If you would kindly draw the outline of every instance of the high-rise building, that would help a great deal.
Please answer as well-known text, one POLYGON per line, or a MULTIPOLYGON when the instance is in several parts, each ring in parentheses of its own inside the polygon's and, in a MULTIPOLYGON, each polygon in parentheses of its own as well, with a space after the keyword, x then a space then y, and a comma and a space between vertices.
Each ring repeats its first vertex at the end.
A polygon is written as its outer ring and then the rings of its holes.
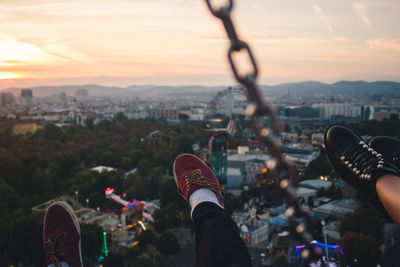
POLYGON ((88 90, 84 89, 79 89, 75 92, 77 93, 75 94, 77 98, 82 99, 84 99, 88 97, 89 95, 89 94, 88 90))
POLYGON ((62 92, 58 95, 58 99, 60 103, 65 104, 67 103, 67 94, 64 92, 62 92))
POLYGON ((21 92, 21 104, 28 107, 32 106, 33 100, 33 93, 31 89, 22 89, 21 92))
POLYGON ((399 120, 400 116, 400 106, 384 105, 381 105, 377 106, 367 106, 365 109, 364 116, 366 120, 374 120, 381 121, 384 119, 399 120))
POLYGON ((1 93, 0 97, 1 101, 1 105, 4 106, 6 106, 11 105, 15 103, 15 98, 13 94, 8 92, 3 92, 5 93, 1 93))
POLYGON ((361 115, 361 107, 360 105, 356 105, 352 103, 326 103, 322 104, 313 104, 311 107, 320 111, 320 118, 323 119, 329 120, 333 116, 341 115, 347 117, 360 117, 361 115))

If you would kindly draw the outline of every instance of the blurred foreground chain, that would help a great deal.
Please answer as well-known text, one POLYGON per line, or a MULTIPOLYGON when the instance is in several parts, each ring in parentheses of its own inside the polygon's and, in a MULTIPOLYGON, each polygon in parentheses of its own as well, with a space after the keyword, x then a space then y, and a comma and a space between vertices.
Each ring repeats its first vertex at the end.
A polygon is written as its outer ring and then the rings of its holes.
POLYGON ((305 242, 306 246, 301 255, 305 264, 315 258, 318 254, 315 246, 310 242, 314 239, 311 233, 312 223, 309 210, 302 206, 297 198, 296 191, 290 180, 297 182, 298 173, 295 167, 283 156, 280 143, 280 129, 281 124, 275 113, 274 107, 263 99, 261 92, 256 83, 258 72, 257 64, 250 48, 247 43, 241 40, 238 36, 231 17, 231 13, 233 8, 233 0, 229 0, 225 6, 218 8, 211 4, 212 0, 205 0, 209 9, 213 15, 221 20, 223 24, 230 42, 230 47, 228 53, 228 59, 235 78, 241 84, 247 89, 248 96, 251 103, 246 110, 246 115, 251 118, 253 129, 258 139, 262 141, 268 149, 272 157, 267 166, 275 183, 279 185, 285 194, 288 206, 286 213, 291 231, 305 242), (252 68, 251 71, 245 74, 241 74, 233 58, 233 53, 247 53, 252 68), (271 129, 265 128, 261 121, 261 117, 265 117, 269 119, 271 123, 271 129), (307 222, 305 226, 298 223, 296 219, 303 219, 307 222))

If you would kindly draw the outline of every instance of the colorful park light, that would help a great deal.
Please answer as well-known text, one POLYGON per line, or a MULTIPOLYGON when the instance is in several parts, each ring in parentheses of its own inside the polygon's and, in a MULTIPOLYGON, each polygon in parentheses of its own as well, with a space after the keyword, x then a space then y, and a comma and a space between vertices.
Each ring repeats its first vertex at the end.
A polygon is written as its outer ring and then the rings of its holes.
POLYGON ((135 241, 130 247, 132 248, 133 247, 139 244, 139 241, 135 241))
POLYGON ((147 231, 146 230, 146 228, 143 222, 142 221, 138 221, 138 223, 142 226, 143 230, 147 231))
POLYGON ((114 189, 112 188, 106 188, 105 193, 107 195, 114 193, 114 189))
POLYGON ((129 209, 129 208, 137 205, 140 204, 140 201, 133 199, 132 202, 129 203, 125 208, 125 209, 129 209))
POLYGON ((108 254, 109 251, 107 247, 107 239, 106 237, 107 233, 105 232, 103 232, 103 246, 102 251, 107 258, 108 254))
MULTIPOLYGON (((319 242, 315 240, 314 240, 309 243, 314 244, 318 247, 317 249, 320 253, 322 247, 323 248, 332 249, 339 255, 340 252, 341 257, 342 256, 344 255, 342 248, 341 249, 340 245, 330 245, 319 242)), ((296 254, 299 255, 300 255, 301 251, 307 246, 305 245, 300 245, 295 247, 295 252, 293 256, 293 260, 294 259, 296 258, 296 254)))

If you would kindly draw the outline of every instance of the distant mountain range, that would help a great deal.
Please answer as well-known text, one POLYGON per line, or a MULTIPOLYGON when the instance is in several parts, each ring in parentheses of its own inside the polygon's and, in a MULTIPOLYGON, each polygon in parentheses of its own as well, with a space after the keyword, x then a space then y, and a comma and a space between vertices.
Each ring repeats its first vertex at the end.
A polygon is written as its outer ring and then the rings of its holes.
MULTIPOLYGON (((42 97, 51 96, 63 92, 70 96, 75 94, 79 89, 86 89, 91 97, 92 96, 127 97, 149 97, 181 95, 187 95, 187 96, 200 94, 204 95, 215 94, 217 92, 226 88, 225 86, 205 87, 207 86, 169 86, 147 85, 135 85, 127 87, 115 87, 96 85, 65 85, 63 86, 46 86, 30 87, 34 96, 42 97)), ((12 87, 0 91, 1 92, 9 92, 19 96, 21 88, 12 87)))
POLYGON ((264 92, 276 95, 282 95, 287 94, 289 88, 290 94, 298 96, 317 95, 330 95, 334 96, 338 95, 359 96, 370 96, 375 94, 379 94, 383 96, 400 96, 400 82, 382 81, 371 82, 359 81, 342 81, 332 84, 328 84, 312 81, 308 81, 306 82, 290 83, 273 86, 263 86, 264 92))
MULTIPOLYGON (((226 89, 228 86, 169 86, 147 85, 135 85, 127 87, 111 87, 96 85, 66 85, 62 86, 44 86, 32 87, 34 96, 43 97, 64 92, 68 95, 75 95, 76 91, 80 89, 86 89, 91 96, 129 97, 136 97, 145 98, 165 96, 174 97, 197 96, 201 98, 207 97, 211 97, 219 91, 226 89)), ((373 82, 357 81, 341 81, 333 84, 329 84, 313 81, 307 81, 305 82, 289 83, 272 86, 264 85, 260 86, 265 96, 272 96, 287 95, 289 89, 291 96, 307 96, 311 95, 332 96, 342 95, 355 97, 358 96, 370 96, 375 94, 379 94, 383 96, 400 96, 400 82, 380 81, 373 82)), ((10 92, 16 95, 20 95, 20 88, 13 88, 3 89, 1 92, 10 92)))

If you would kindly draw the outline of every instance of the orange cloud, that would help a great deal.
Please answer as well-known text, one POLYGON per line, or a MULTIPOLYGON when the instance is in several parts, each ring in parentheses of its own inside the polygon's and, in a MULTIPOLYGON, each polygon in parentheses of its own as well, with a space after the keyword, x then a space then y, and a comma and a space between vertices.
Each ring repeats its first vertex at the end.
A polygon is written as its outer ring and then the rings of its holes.
POLYGON ((333 32, 333 28, 327 17, 322 9, 319 5, 315 4, 312 7, 314 11, 314 12, 317 16, 325 25, 329 31, 329 32, 333 32))
POLYGON ((355 12, 361 19, 365 24, 369 25, 371 24, 371 20, 370 19, 367 15, 367 8, 365 4, 361 3, 354 3, 353 6, 353 8, 355 12))
POLYGON ((4 35, 0 35, 0 59, 1 65, 10 65, 12 61, 13 64, 18 63, 27 63, 31 62, 40 63, 52 61, 59 60, 59 59, 50 54, 36 46, 31 44, 19 41, 14 38, 10 36, 4 35))
POLYGON ((368 40, 367 43, 369 47, 369 48, 373 49, 382 50, 392 51, 396 51, 400 52, 400 38, 396 38, 398 39, 380 39, 368 40))
POLYGON ((66 63, 80 61, 90 62, 90 59, 86 56, 69 48, 68 45, 61 43, 50 43, 43 45, 36 45, 32 43, 22 41, 12 36, 0 34, 0 66, 14 66, 32 64, 43 64, 66 63))

